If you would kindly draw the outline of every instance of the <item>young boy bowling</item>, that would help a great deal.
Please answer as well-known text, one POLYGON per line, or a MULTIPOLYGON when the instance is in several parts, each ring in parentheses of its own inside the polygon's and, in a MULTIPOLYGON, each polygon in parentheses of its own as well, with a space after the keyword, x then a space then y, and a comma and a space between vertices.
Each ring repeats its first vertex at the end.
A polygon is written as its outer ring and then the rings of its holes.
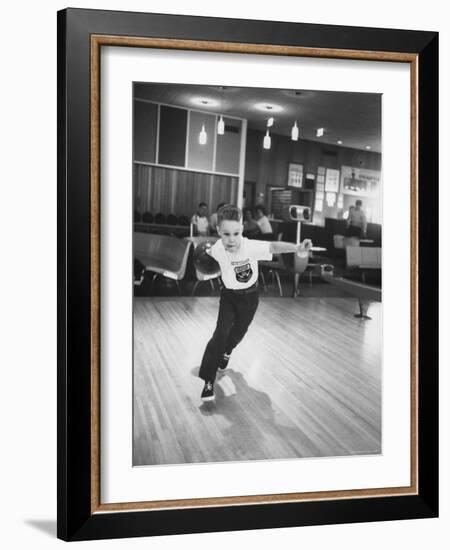
POLYGON ((208 249, 207 253, 217 261, 220 267, 223 286, 221 293, 217 324, 213 335, 206 347, 198 376, 206 382, 201 395, 202 400, 209 401, 214 399, 214 386, 217 370, 226 368, 232 351, 243 338, 255 314, 258 304, 258 260, 272 260, 272 253, 305 253, 313 244, 307 239, 298 245, 293 243, 250 240, 242 236, 243 227, 241 210, 233 205, 225 205, 217 212, 218 220, 217 231, 220 239, 208 249))

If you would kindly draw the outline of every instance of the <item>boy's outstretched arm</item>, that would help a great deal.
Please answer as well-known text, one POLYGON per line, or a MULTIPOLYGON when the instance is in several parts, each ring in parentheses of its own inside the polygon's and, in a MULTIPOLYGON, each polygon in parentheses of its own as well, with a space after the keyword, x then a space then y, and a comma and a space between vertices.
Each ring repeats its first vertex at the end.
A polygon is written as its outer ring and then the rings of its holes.
POLYGON ((276 241, 270 242, 270 252, 275 254, 290 253, 297 253, 301 251, 308 251, 312 246, 312 241, 309 239, 305 239, 302 243, 298 244, 280 241, 276 241))

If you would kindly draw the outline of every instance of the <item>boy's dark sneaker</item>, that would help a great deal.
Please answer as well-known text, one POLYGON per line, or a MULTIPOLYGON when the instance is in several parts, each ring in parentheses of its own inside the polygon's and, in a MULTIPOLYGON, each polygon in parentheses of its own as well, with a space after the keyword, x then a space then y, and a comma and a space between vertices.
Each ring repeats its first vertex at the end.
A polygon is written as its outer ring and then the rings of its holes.
POLYGON ((221 370, 224 370, 228 365, 228 364, 230 357, 231 354, 226 354, 224 353, 220 359, 219 361, 219 365, 218 365, 221 370))
POLYGON ((210 401, 214 400, 214 386, 213 382, 207 381, 204 386, 201 396, 202 401, 210 401))

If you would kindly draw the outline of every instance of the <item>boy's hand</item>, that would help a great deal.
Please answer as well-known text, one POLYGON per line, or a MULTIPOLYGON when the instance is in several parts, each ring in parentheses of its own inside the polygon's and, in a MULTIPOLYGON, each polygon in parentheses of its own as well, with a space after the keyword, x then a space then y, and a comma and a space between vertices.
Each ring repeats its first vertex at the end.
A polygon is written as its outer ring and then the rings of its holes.
POLYGON ((297 246, 297 256, 301 258, 308 256, 310 248, 312 247, 312 241, 309 239, 305 239, 303 242, 298 245, 297 246))
POLYGON ((305 250, 310 250, 312 248, 313 244, 311 240, 309 239, 304 239, 301 245, 305 250))

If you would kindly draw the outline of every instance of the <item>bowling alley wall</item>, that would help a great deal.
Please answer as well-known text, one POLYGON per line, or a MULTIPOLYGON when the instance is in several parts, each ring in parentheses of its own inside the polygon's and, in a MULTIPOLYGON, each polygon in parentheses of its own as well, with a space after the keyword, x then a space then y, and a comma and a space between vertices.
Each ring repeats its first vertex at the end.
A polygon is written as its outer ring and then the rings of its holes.
POLYGON ((207 202, 209 216, 219 203, 228 202, 251 207, 263 203, 269 215, 277 219, 284 204, 300 204, 310 206, 315 225, 325 226, 327 219, 342 220, 350 205, 361 198, 369 222, 381 225, 381 154, 374 152, 304 139, 293 141, 289 137, 272 132, 271 149, 262 148, 264 132, 247 127, 247 120, 229 116, 225 117, 225 133, 217 136, 218 115, 134 98, 133 160, 134 204, 135 215, 140 222, 145 213, 150 214, 152 221, 158 213, 164 222, 170 215, 175 222, 191 217, 200 201, 207 202), (205 144, 199 144, 198 136, 203 126, 209 138, 205 144), (298 171, 296 181, 288 181, 292 166, 298 171))
POLYGON ((302 139, 296 142, 291 140, 288 136, 272 134, 271 150, 262 149, 260 145, 265 134, 260 131, 248 129, 247 134, 245 173, 245 182, 253 182, 255 196, 261 198, 268 210, 278 217, 273 202, 273 196, 284 195, 283 199, 291 204, 299 204, 310 206, 315 224, 324 225, 326 218, 342 219, 344 212, 348 211, 348 207, 358 199, 362 200, 369 221, 381 224, 381 154, 375 152, 356 149, 302 139), (302 176, 301 187, 293 187, 288 184, 288 171, 291 164, 301 165, 302 176), (337 188, 332 188, 328 176, 331 172, 337 179, 337 188), (368 181, 368 185, 364 185, 364 180, 368 181), (352 190, 352 179, 355 185, 352 190), (317 208, 319 201, 321 209, 317 208))

